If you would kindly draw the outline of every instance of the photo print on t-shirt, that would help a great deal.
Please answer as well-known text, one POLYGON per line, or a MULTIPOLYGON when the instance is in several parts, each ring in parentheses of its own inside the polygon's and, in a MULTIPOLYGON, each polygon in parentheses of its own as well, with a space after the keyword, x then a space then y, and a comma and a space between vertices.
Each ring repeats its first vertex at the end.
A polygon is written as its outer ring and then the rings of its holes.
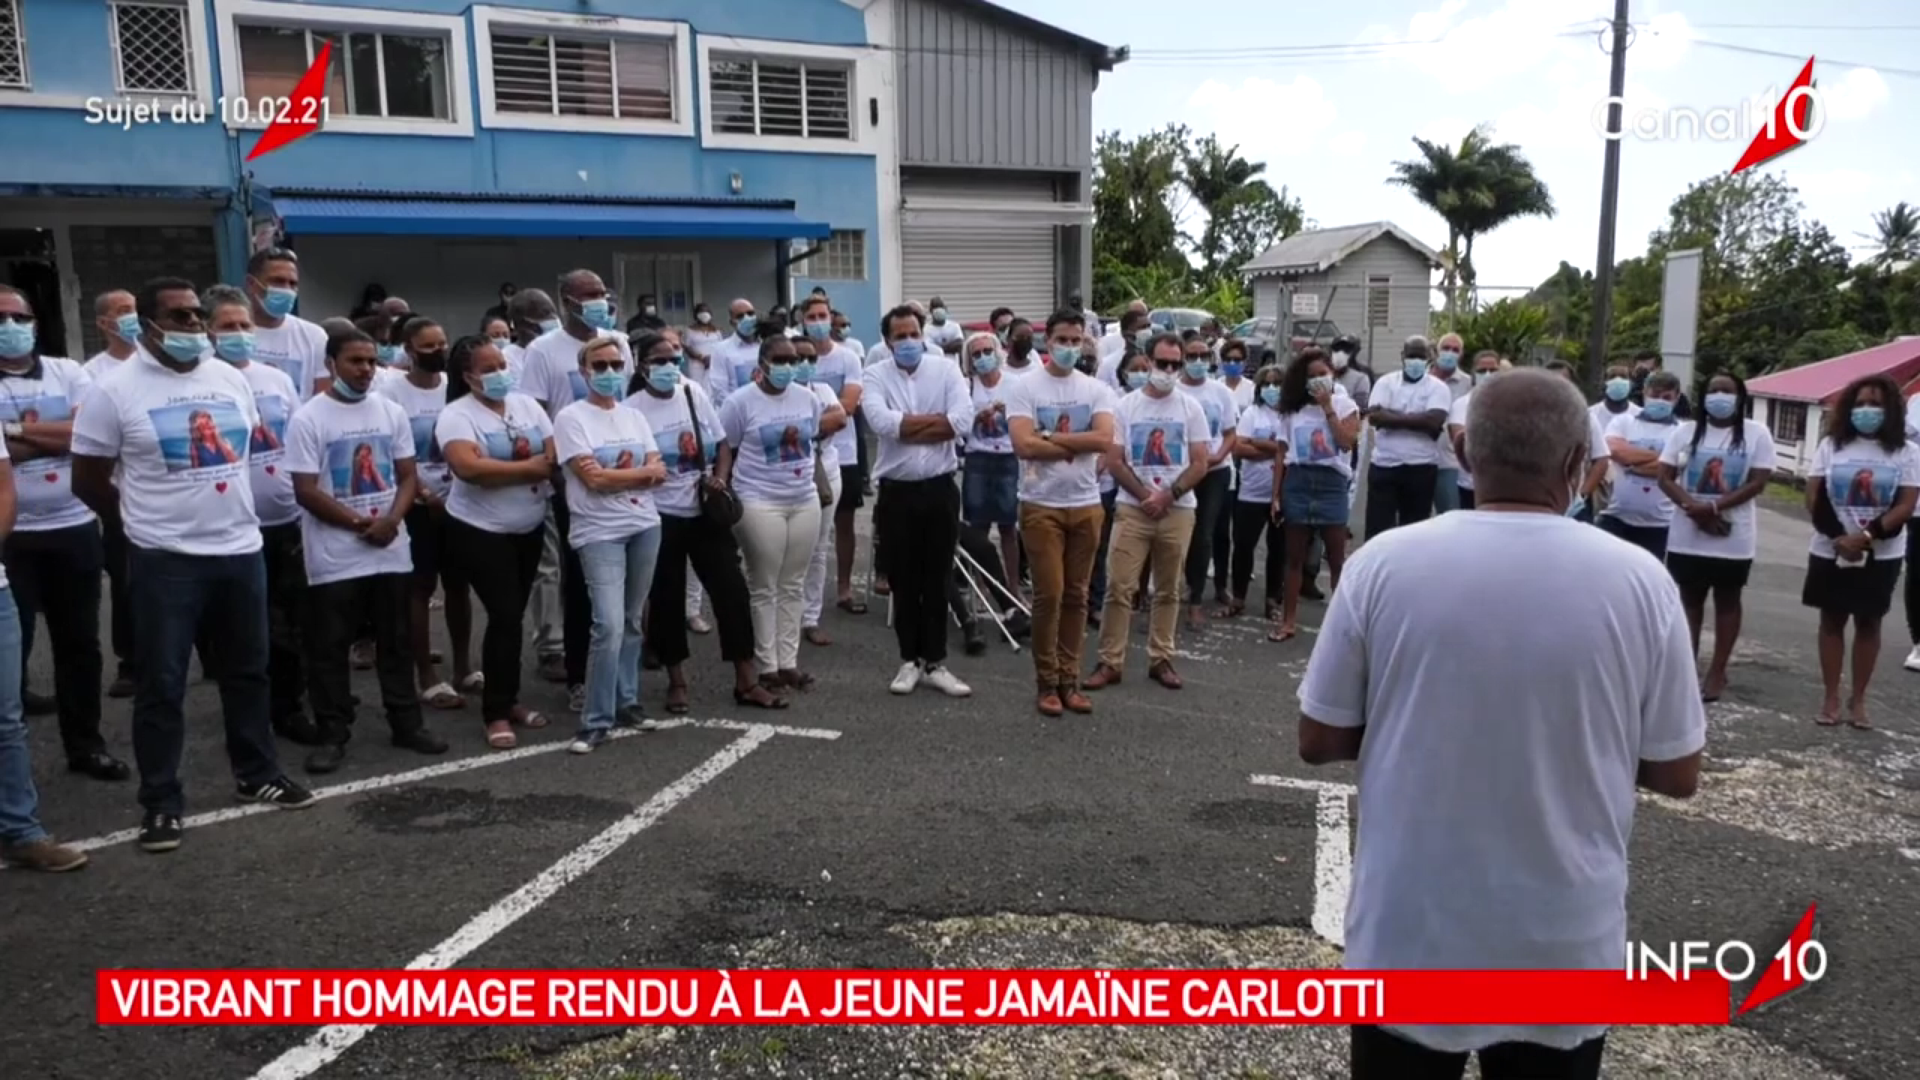
POLYGON ((484 447, 489 458, 504 461, 527 461, 544 451, 544 437, 537 431, 525 430, 509 425, 506 431, 489 431, 483 433, 484 447))
POLYGON ((758 435, 766 463, 770 465, 806 463, 812 461, 815 421, 809 417, 787 422, 778 422, 759 426, 758 435))
MULTIPOLYGON (((656 440, 664 465, 669 473, 699 473, 702 469, 701 454, 702 444, 691 428, 683 426, 677 430, 669 430, 660 433, 656 440)), ((706 449, 709 462, 717 456, 717 445, 708 445, 706 449)))
POLYGON ((164 463, 169 473, 223 468, 244 464, 252 433, 239 408, 228 399, 215 398, 174 403, 149 410, 149 418, 155 430, 164 463))
POLYGON ((1323 416, 1314 415, 1300 418, 1295 424, 1292 435, 1293 443, 1301 448, 1300 458, 1308 462, 1321 462, 1336 459, 1340 453, 1331 436, 1323 416))
POLYGON ((1202 401, 1202 410, 1207 420, 1209 437, 1216 439, 1220 436, 1222 427, 1221 409, 1216 401, 1202 401))
POLYGON ((422 465, 438 465, 444 463, 443 455, 435 434, 438 413, 416 414, 409 421, 416 450, 417 462, 422 465))
POLYGON ((249 454, 255 456, 281 452, 285 447, 285 432, 290 414, 289 403, 278 395, 255 395, 256 409, 259 415, 259 423, 252 429, 249 440, 249 454))
POLYGON ((994 439, 1007 437, 1010 429, 1004 411, 996 409, 988 412, 983 421, 977 416, 973 426, 975 435, 983 439, 994 439))
POLYGON ((1711 449, 1702 447, 1689 459, 1686 471, 1686 490, 1695 495, 1720 496, 1729 494, 1744 483, 1748 469, 1747 453, 1721 449, 1711 449))
POLYGON ((1056 434, 1075 434, 1089 432, 1091 428, 1092 406, 1085 403, 1038 405, 1035 410, 1036 428, 1043 431, 1050 431, 1056 434))
POLYGON ((0 400, 0 420, 23 423, 58 422, 70 419, 72 414, 68 400, 64 395, 43 394, 32 397, 8 397, 0 400))
POLYGON ((1186 441, 1184 422, 1165 422, 1133 423, 1128 434, 1131 461, 1135 466, 1147 468, 1172 468, 1185 466, 1186 441))
POLYGON ((1829 498, 1836 508, 1859 520, 1857 525, 1871 520, 1892 507, 1899 484, 1900 470, 1896 463, 1881 461, 1843 461, 1834 462, 1830 468, 1827 481, 1829 498))
POLYGON ((333 497, 353 506, 353 499, 370 496, 387 496, 396 488, 391 451, 391 435, 361 432, 329 442, 325 459, 333 497))
POLYGON ((625 445, 607 445, 594 448, 593 455, 596 462, 601 468, 612 469, 629 469, 637 467, 641 462, 633 444, 625 445))

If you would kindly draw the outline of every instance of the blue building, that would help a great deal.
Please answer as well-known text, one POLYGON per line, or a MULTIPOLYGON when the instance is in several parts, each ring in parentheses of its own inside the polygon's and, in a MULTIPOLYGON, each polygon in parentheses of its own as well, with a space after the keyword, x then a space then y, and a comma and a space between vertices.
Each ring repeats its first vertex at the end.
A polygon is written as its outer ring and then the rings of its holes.
POLYGON ((0 0, 0 136, 22 151, 0 160, 0 277, 37 297, 45 346, 83 356, 101 343, 88 306, 93 295, 162 273, 236 282, 251 248, 281 238, 302 255, 304 313, 314 318, 347 312, 375 282, 459 330, 475 325, 503 282, 546 287, 575 266, 599 270, 630 313, 639 294, 655 295, 668 321, 685 322, 699 299, 721 308, 738 296, 766 307, 823 286, 862 330, 898 298, 941 292, 965 318, 991 300, 1042 310, 1087 281, 1092 87, 1123 54, 978 0, 524 0, 503 6, 439 0, 0 0), (321 132, 252 161, 244 158, 316 58, 332 50, 321 132), (1012 275, 980 264, 996 250, 1012 275))

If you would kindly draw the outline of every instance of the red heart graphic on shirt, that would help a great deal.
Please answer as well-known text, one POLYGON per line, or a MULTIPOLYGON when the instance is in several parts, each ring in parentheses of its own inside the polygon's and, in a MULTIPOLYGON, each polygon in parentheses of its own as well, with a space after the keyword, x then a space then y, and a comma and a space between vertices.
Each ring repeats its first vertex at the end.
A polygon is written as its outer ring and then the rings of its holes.
POLYGON ((1154 478, 1152 482, 1155 487, 1160 486, 1163 481, 1159 478, 1154 478))
POLYGON ((636 498, 630 498, 630 503, 635 506, 639 505, 639 500, 636 498))
POLYGON ((49 483, 57 483, 59 479, 59 474, 55 473, 49 473, 44 476, 45 481, 49 483))
POLYGON ((274 475, 276 471, 276 466, 269 464, 264 467, 264 470, 267 475, 274 475))
POLYGON ((376 517, 379 515, 380 511, 378 507, 373 507, 368 510, 369 517, 376 517))
POLYGON ((228 484, 225 482, 216 482, 214 486, 218 493, 223 493, 227 490, 228 484))

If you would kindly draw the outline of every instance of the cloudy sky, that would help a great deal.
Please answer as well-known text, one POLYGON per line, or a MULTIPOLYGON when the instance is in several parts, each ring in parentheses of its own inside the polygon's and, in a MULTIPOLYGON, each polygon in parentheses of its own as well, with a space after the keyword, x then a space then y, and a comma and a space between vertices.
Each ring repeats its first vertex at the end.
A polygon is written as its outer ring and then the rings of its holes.
MULTIPOLYGON (((1412 136, 1455 141, 1476 123, 1492 123, 1500 140, 1517 143, 1534 163, 1560 208, 1554 220, 1516 222, 1476 243, 1480 282, 1487 286, 1531 286, 1564 259, 1589 269, 1595 260, 1603 145, 1592 116, 1607 94, 1608 59, 1595 32, 1611 14, 1611 0, 1365 0, 1347 5, 1239 0, 1107 0, 1002 0, 1007 6, 1103 42, 1131 46, 1134 58, 1103 79, 1093 103, 1096 126, 1133 135, 1175 121, 1234 144, 1303 200, 1308 217, 1323 226, 1391 219, 1439 249, 1446 239, 1440 220, 1386 180, 1392 161, 1413 156, 1412 136)), ((1745 124, 1748 100, 1784 92, 1811 54, 1827 118, 1817 137, 1768 168, 1798 187, 1810 213, 1861 254, 1873 212, 1903 199, 1920 205, 1920 6, 1911 0, 1849 0, 1812 5, 1784 0, 1633 0, 1626 110, 1649 128, 1684 129, 1687 117, 1736 108, 1745 124)), ((1717 138, 1670 129, 1661 137, 1624 141, 1618 252, 1623 257, 1644 251, 1646 238, 1687 183, 1730 170, 1751 137, 1750 129, 1717 138)))

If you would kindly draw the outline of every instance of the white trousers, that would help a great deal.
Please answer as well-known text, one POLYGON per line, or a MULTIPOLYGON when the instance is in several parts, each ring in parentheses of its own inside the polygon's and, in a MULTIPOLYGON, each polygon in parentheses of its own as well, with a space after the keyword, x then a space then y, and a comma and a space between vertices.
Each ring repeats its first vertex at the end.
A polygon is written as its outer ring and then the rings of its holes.
MULTIPOLYGON (((829 508, 822 508, 820 527, 805 581, 805 603, 802 620, 803 628, 819 627, 823 612, 825 591, 829 572, 835 561, 834 515, 829 508)), ((830 469, 834 507, 838 505, 842 490, 840 469, 830 469)))
POLYGON ((816 497, 800 503, 787 505, 743 501, 741 519, 735 530, 743 552, 752 616, 756 670, 761 674, 797 668, 807 571, 820 528, 821 508, 816 497))

